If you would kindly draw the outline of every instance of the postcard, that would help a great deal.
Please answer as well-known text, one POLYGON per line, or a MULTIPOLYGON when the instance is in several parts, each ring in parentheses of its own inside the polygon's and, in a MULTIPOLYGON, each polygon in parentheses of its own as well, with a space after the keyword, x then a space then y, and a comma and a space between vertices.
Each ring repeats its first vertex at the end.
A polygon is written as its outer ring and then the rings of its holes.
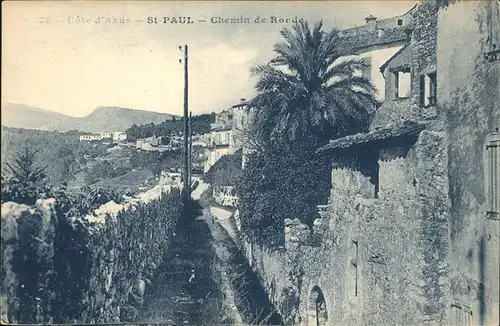
POLYGON ((499 325, 500 163, 500 1, 403 0, 395 1, 8 1, 2 2, 1 184, 1 250, 0 315, 3 324, 258 325, 499 325))

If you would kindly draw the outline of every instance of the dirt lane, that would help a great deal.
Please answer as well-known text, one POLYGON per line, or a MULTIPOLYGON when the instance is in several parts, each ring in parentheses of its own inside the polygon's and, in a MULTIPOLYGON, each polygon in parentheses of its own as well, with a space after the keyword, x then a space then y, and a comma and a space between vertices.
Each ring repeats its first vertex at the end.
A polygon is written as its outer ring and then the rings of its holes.
POLYGON ((215 256, 210 244, 212 240, 209 229, 204 221, 196 220, 186 225, 179 225, 172 242, 164 257, 163 263, 158 267, 151 285, 144 297, 144 304, 139 311, 136 323, 158 323, 176 325, 198 325, 217 324, 219 318, 218 313, 221 300, 220 293, 217 285, 211 276, 211 265, 215 256))

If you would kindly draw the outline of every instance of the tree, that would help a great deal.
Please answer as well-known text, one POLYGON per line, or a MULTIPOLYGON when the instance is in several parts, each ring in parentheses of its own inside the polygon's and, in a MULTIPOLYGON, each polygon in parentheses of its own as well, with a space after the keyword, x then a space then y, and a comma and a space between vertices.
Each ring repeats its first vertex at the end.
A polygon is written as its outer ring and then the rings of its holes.
POLYGON ((324 32, 322 22, 317 23, 311 30, 307 22, 300 22, 291 29, 284 28, 281 33, 284 40, 273 47, 277 56, 267 64, 254 67, 250 71, 259 78, 256 86, 257 94, 250 102, 251 120, 244 138, 248 159, 237 189, 240 196, 240 206, 242 229, 245 234, 270 246, 283 245, 284 236, 284 218, 297 218, 310 226, 318 216, 317 205, 328 202, 331 186, 330 159, 316 152, 317 148, 325 144, 329 139, 341 137, 349 134, 366 131, 377 103, 375 97, 376 89, 369 79, 362 77, 362 72, 369 66, 365 60, 351 55, 337 47, 338 31, 324 32))
POLYGON ((47 166, 41 167, 37 167, 36 161, 39 150, 27 145, 25 145, 17 155, 16 154, 11 163, 6 162, 6 172, 13 178, 17 179, 20 183, 35 182, 42 180, 46 177, 44 172, 47 168, 47 166))
POLYGON ((12 201, 29 205, 33 205, 37 199, 44 198, 49 198, 53 193, 52 187, 47 183, 47 179, 44 172, 47 168, 37 166, 37 158, 38 150, 31 146, 25 145, 14 157, 11 163, 5 162, 5 171, 2 171, 1 194, 1 202, 12 201))
POLYGON ((348 52, 340 51, 337 47, 338 31, 324 32, 322 22, 316 23, 311 31, 307 22, 296 23, 292 30, 285 28, 280 32, 285 41, 276 44, 273 49, 278 55, 267 64, 255 66, 251 70, 252 74, 259 77, 256 87, 259 94, 250 102, 250 106, 256 108, 254 120, 266 141, 274 136, 279 137, 286 134, 293 140, 311 133, 324 141, 352 133, 365 131, 369 124, 371 115, 377 104, 375 97, 376 89, 369 79, 358 74, 369 66, 366 59, 350 56, 348 52))

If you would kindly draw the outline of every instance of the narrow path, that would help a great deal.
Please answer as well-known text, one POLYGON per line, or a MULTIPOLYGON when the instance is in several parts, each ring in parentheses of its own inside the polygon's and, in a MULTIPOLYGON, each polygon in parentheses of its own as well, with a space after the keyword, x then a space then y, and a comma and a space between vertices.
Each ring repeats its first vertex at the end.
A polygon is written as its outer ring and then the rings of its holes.
POLYGON ((169 249, 165 254, 163 262, 158 268, 151 286, 146 292, 144 299, 144 304, 139 311, 136 323, 158 323, 174 325, 198 325, 217 324, 219 307, 221 300, 221 295, 217 285, 211 276, 211 265, 214 258, 214 253, 210 244, 212 240, 209 229, 204 221, 196 220, 183 225, 179 224, 175 232, 175 235, 169 249), (194 278, 190 281, 194 269, 194 278))
POLYGON ((172 325, 213 325, 233 321, 237 314, 237 319, 252 324, 282 325, 281 317, 276 313, 257 277, 248 264, 243 254, 224 228, 214 220, 208 207, 202 211, 198 210, 186 213, 178 224, 171 243, 163 258, 163 262, 157 269, 153 280, 146 289, 143 305, 138 308, 138 315, 133 323, 172 325), (228 295, 228 288, 233 288, 232 294, 228 295), (214 274, 220 284, 213 279, 214 274), (238 311, 229 312, 233 308, 238 311))

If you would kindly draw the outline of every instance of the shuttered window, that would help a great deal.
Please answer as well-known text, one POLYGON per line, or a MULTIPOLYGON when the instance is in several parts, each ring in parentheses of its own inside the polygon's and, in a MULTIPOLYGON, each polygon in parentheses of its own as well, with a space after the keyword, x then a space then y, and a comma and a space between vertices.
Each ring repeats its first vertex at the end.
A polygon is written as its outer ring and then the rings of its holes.
POLYGON ((419 103, 420 107, 424 107, 426 103, 425 98, 425 76, 423 75, 420 76, 419 85, 419 103))
POLYGON ((435 72, 428 74, 420 76, 419 105, 422 107, 424 107, 436 105, 437 83, 437 77, 435 72))
POLYGON ((487 152, 487 164, 486 168, 487 172, 487 206, 488 214, 493 217, 497 217, 500 212, 500 133, 495 133, 490 135, 486 146, 487 152))

